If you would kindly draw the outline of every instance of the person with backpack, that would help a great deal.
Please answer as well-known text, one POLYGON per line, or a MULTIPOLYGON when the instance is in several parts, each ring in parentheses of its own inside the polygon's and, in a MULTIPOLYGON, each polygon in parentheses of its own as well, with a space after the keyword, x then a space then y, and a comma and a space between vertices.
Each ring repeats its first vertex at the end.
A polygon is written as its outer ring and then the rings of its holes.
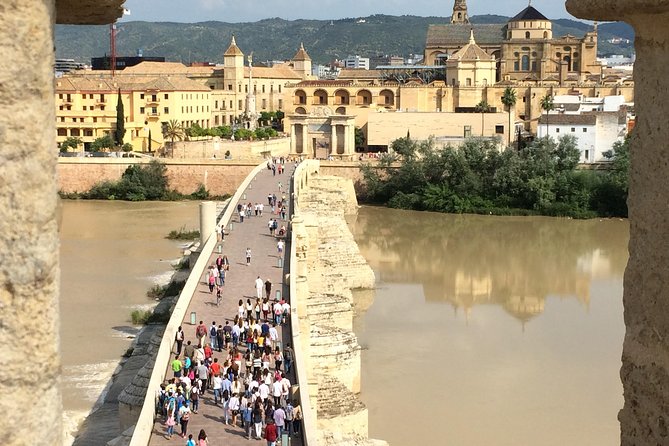
POLYGON ((184 334, 181 326, 179 326, 175 335, 176 349, 176 354, 178 357, 181 353, 182 348, 184 339, 184 334))
POLYGON ((190 392, 190 400, 192 403, 192 412, 194 413, 198 413, 199 405, 200 393, 199 380, 194 380, 194 382, 190 392))
POLYGON ((195 331, 195 335, 198 340, 198 348, 204 347, 205 343, 207 334, 207 328, 201 320, 198 326, 197 326, 195 331))
POLYGON ((253 423, 252 424, 253 418, 253 411, 251 407, 251 403, 247 402, 242 411, 242 426, 244 429, 248 440, 252 439, 251 438, 251 434, 253 423))
POLYGON ((285 430, 291 437, 293 433, 293 425, 292 425, 294 417, 294 409, 290 401, 288 400, 284 409, 285 415, 285 430))
POLYGON ((285 348, 284 349, 283 353, 284 365, 284 369, 286 373, 289 373, 292 367, 293 362, 294 358, 294 352, 290 344, 291 343, 287 343, 285 348))
POLYGON ((218 348, 217 337, 217 330, 216 323, 217 322, 213 321, 211 326, 209 329, 209 335, 211 346, 212 349, 216 349, 218 348))

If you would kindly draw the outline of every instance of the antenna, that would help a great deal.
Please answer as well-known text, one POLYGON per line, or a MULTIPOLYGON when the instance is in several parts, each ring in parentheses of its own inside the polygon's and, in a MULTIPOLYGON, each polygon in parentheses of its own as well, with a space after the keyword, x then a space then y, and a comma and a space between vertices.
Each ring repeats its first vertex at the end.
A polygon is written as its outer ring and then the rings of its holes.
POLYGON ((115 75, 116 63, 116 24, 114 23, 110 25, 110 60, 112 77, 116 76, 115 75))

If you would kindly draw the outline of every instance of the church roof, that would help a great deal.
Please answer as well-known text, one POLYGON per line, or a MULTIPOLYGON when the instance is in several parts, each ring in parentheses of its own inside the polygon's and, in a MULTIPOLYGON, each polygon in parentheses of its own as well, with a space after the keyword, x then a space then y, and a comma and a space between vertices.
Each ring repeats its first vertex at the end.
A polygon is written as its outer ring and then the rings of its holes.
POLYGON ((426 42, 426 47, 436 47, 448 45, 461 45, 469 40, 470 32, 473 28, 477 42, 481 45, 499 45, 504 40, 506 24, 431 24, 428 28, 426 42))
POLYGON ((294 61, 310 61, 311 59, 308 54, 304 48, 303 44, 301 42, 300 48, 292 59, 294 61))
POLYGON ((511 22, 515 21, 530 20, 550 20, 532 6, 529 6, 523 10, 510 20, 511 22))
POLYGON ((236 44, 235 38, 233 34, 232 38, 231 43, 229 47, 224 54, 224 56, 243 56, 242 52, 236 44))
POLYGON ((491 60, 491 56, 477 45, 474 39, 473 30, 470 30, 470 36, 469 43, 464 46, 459 50, 451 56, 451 59, 464 60, 491 60))

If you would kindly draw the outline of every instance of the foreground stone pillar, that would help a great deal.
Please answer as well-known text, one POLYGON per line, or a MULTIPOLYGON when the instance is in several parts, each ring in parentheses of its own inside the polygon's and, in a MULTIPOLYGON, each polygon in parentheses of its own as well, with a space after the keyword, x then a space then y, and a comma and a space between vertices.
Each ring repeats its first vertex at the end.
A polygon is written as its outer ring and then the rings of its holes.
POLYGON ((567 0, 567 10, 577 17, 600 20, 623 20, 634 26, 636 34, 635 99, 637 122, 631 144, 631 167, 629 197, 630 237, 629 250, 630 256, 624 279, 624 300, 626 332, 623 350, 621 377, 624 388, 625 404, 619 415, 622 445, 656 445, 669 443, 669 222, 667 162, 669 130, 665 123, 669 113, 669 77, 666 72, 669 58, 669 3, 665 0, 567 0))
POLYGON ((57 152, 55 138, 53 27, 55 11, 53 2, 33 0, 6 0, 0 10, 0 47, 2 51, 0 62, 0 214, 0 341, 3 360, 0 375, 0 410, 7 420, 14 413, 14 421, 3 429, 5 442, 12 445, 59 445, 62 441, 62 411, 59 379, 60 363, 58 352, 58 295, 59 285, 56 171, 57 152))
POLYGON ((212 201, 207 201, 205 202, 201 202, 199 206, 199 215, 200 219, 199 223, 200 227, 200 251, 208 239, 214 232, 216 228, 216 204, 212 201))

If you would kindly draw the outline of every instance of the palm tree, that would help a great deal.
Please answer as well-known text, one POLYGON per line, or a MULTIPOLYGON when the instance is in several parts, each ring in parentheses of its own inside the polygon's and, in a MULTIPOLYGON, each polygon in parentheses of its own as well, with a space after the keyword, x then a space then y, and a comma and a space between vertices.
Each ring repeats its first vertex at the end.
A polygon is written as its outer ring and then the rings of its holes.
POLYGON ((481 113, 482 123, 481 133, 481 137, 485 136, 484 135, 484 114, 490 112, 491 108, 489 104, 488 104, 486 100, 482 100, 475 106, 475 110, 477 113, 481 113))
POLYGON ((549 115, 550 111, 554 110, 554 105, 553 98, 550 94, 546 94, 541 100, 540 104, 542 109, 546 111, 547 116, 546 117, 546 138, 548 138, 549 125, 548 123, 549 115))
POLYGON ((511 113, 512 107, 514 107, 517 101, 516 93, 515 89, 510 87, 506 87, 502 96, 501 101, 506 108, 507 106, 508 115, 509 119, 508 138, 508 146, 511 147, 511 139, 513 131, 512 132, 511 113))
POLYGON ((170 148, 172 157, 174 157, 174 143, 175 139, 182 140, 185 134, 184 129, 180 122, 174 119, 167 122, 165 126, 164 134, 163 137, 171 139, 171 144, 170 148))

